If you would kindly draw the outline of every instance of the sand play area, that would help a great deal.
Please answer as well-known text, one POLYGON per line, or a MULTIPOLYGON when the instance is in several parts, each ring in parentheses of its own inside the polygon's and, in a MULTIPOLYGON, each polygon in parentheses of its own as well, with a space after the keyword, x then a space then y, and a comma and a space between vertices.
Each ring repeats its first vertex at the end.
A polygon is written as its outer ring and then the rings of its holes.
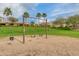
POLYGON ((0 40, 0 56, 79 56, 79 39, 78 38, 74 38, 63 36, 55 36, 51 35, 53 36, 48 36, 48 39, 45 39, 45 36, 40 37, 38 36, 34 37, 26 36, 26 43, 24 44, 22 44, 22 36, 15 36, 15 40, 14 41, 10 41, 9 38, 10 37, 1 37, 0 40))

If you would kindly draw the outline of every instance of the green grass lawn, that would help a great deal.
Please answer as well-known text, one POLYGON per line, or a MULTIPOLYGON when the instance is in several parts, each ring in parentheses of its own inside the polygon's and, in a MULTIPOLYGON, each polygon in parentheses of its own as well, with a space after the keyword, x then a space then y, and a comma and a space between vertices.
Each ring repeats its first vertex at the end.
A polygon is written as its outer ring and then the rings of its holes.
MULTIPOLYGON (((12 36, 21 35, 23 34, 23 27, 0 27, 0 37, 4 36, 2 37, 7 36, 14 35, 12 36)), ((70 30, 66 30, 58 29, 48 28, 47 33, 48 31, 48 35, 57 35, 66 36, 75 37, 79 38, 79 32, 78 31, 70 30)), ((45 34, 45 28, 43 27, 35 27, 37 28, 31 27, 26 27, 26 32, 25 33, 26 35, 39 34, 45 34)))

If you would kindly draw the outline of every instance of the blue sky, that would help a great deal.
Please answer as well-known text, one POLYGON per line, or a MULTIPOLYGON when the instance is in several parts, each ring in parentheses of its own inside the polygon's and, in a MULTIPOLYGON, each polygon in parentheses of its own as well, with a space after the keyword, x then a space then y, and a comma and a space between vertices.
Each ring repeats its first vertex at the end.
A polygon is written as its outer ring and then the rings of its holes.
MULTIPOLYGON (((46 13, 47 15, 48 21, 52 21, 56 19, 57 18, 62 17, 66 17, 74 15, 79 14, 79 4, 75 3, 68 3, 70 4, 66 3, 24 3, 26 4, 20 3, 13 3, 15 4, 11 3, 13 4, 7 3, 1 3, 0 6, 0 16, 3 16, 3 12, 5 7, 10 7, 12 9, 13 15, 14 16, 18 18, 20 22, 21 20, 22 22, 22 15, 24 11, 25 11, 29 12, 30 16, 31 16, 35 17, 36 13, 40 12, 41 13, 46 13)), ((36 20, 34 19, 28 19, 31 21, 36 20)))

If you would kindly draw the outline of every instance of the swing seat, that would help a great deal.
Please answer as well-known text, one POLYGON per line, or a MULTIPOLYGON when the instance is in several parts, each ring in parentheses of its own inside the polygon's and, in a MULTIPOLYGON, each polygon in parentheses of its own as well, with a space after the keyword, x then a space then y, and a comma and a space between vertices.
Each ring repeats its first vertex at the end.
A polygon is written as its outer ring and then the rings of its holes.
POLYGON ((10 40, 13 41, 14 39, 14 37, 10 37, 10 40))

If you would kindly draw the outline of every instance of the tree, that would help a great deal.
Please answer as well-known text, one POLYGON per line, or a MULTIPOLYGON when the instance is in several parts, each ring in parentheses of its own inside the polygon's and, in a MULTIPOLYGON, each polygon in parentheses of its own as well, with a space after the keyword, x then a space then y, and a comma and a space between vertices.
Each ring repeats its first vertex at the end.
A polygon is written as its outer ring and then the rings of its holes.
POLYGON ((3 17, 0 16, 0 22, 2 22, 3 18, 3 17))
POLYGON ((12 16, 11 15, 8 19, 9 21, 9 25, 17 26, 18 24, 15 23, 18 22, 18 19, 12 16))
POLYGON ((8 16, 10 16, 11 15, 12 17, 12 13, 11 8, 6 7, 4 10, 3 15, 6 15, 7 17, 8 20, 8 16))
POLYGON ((30 26, 32 26, 36 25, 35 24, 34 20, 33 22, 32 20, 30 24, 32 25, 30 26))
POLYGON ((46 15, 48 14, 44 13, 43 12, 42 17, 44 17, 44 19, 48 16, 46 15))
POLYGON ((66 23, 66 19, 64 18, 57 18, 54 22, 53 20, 53 24, 57 25, 56 24, 61 26, 59 27, 63 27, 64 26, 62 25, 66 23))
POLYGON ((1 23, 3 19, 4 18, 0 16, 0 25, 1 27, 1 23))
MULTIPOLYGON (((3 15, 6 15, 7 16, 7 20, 9 15, 10 16, 11 15, 12 17, 12 13, 11 8, 6 7, 4 10, 3 15)), ((11 34, 10 39, 11 40, 15 39, 14 38, 11 34)), ((12 31, 12 30, 11 29, 11 31, 12 31)), ((12 32, 11 33, 12 35, 12 32)))
POLYGON ((41 13, 37 13, 36 15, 38 22, 42 16, 41 13))
POLYGON ((68 17, 67 21, 66 22, 67 25, 71 24, 72 26, 72 28, 76 28, 77 26, 78 23, 79 25, 79 15, 76 15, 68 17))
POLYGON ((42 16, 41 13, 37 13, 36 16, 38 25, 39 27, 39 21, 42 16))
POLYGON ((12 13, 11 8, 6 7, 4 10, 4 13, 3 14, 7 16, 12 15, 12 13))
POLYGON ((45 26, 46 38, 47 40, 47 18, 46 20, 47 14, 45 13, 43 13, 42 16, 46 22, 45 25, 45 26))
POLYGON ((18 21, 18 19, 16 19, 16 18, 11 16, 11 17, 8 18, 8 19, 10 23, 14 23, 18 21))
POLYGON ((24 12, 23 17, 23 45, 25 42, 25 17, 26 19, 29 18, 29 13, 28 12, 24 12))
POLYGON ((37 13, 36 16, 38 18, 42 17, 41 16, 41 13, 37 13))

